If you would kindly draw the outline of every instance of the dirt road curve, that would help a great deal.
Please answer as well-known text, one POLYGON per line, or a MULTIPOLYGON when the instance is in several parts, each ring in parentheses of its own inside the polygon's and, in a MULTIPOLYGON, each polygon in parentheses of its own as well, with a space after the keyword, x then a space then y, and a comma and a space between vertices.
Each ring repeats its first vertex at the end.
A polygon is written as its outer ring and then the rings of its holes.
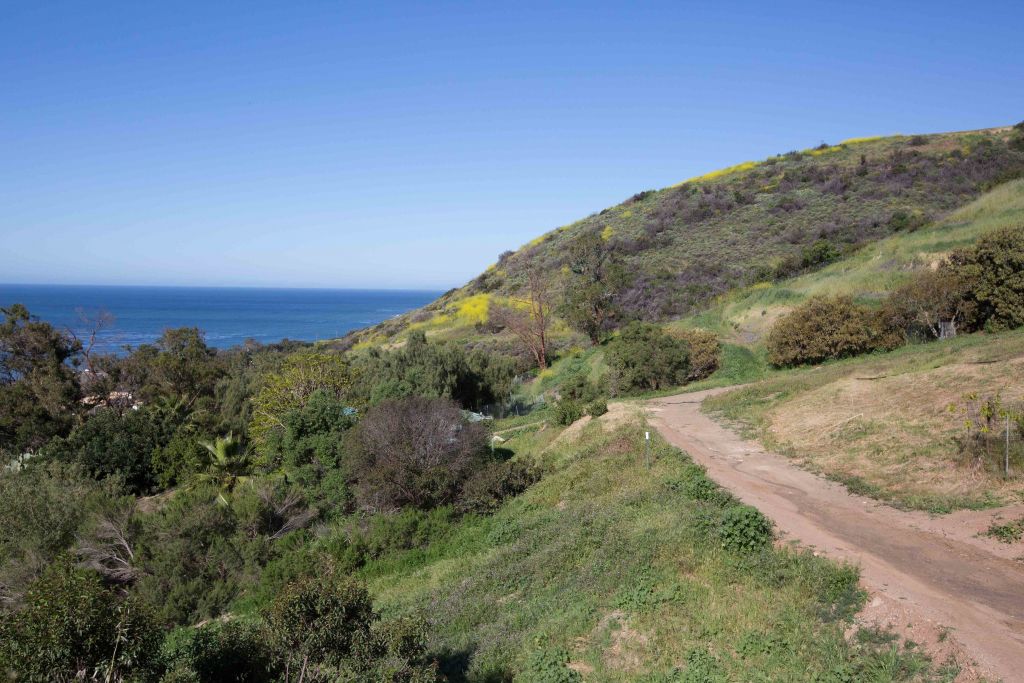
MULTIPOLYGON (((773 520, 785 539, 861 566, 863 583, 873 596, 867 611, 874 607, 887 614, 896 628, 912 628, 928 623, 934 633, 946 626, 977 664, 973 674, 1001 677, 1005 681, 1024 681, 1024 565, 1007 557, 1007 550, 986 546, 991 542, 977 538, 971 525, 956 524, 947 519, 937 521, 922 513, 903 512, 848 492, 845 488, 810 473, 721 426, 700 411, 700 402, 716 390, 648 401, 648 418, 668 442, 688 452, 714 479, 746 503, 755 506, 773 520)), ((933 640, 933 644, 947 642, 944 636, 933 640)))

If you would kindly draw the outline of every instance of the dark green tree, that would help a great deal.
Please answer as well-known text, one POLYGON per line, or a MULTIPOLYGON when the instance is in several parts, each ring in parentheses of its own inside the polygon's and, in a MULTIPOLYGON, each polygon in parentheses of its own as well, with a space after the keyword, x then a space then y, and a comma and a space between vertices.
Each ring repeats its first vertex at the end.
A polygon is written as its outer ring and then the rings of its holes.
POLYGON ((562 317, 575 329, 586 335, 596 345, 618 315, 616 299, 626 282, 626 272, 613 250, 609 241, 596 232, 588 232, 576 238, 570 245, 567 265, 568 271, 564 287, 564 299, 560 309, 562 317))
POLYGON ((12 457, 27 451, 34 451, 54 436, 67 434, 75 423, 79 412, 80 386, 73 366, 78 360, 81 348, 74 339, 32 316, 23 305, 15 304, 8 308, 0 308, 4 318, 0 326, 0 456, 12 457))
POLYGON ((163 442, 163 434, 146 409, 130 410, 123 413, 111 408, 103 408, 75 429, 68 437, 55 439, 43 449, 44 456, 67 462, 78 463, 92 476, 98 479, 116 475, 122 479, 126 488, 133 493, 147 493, 156 484, 151 461, 153 453, 163 442))

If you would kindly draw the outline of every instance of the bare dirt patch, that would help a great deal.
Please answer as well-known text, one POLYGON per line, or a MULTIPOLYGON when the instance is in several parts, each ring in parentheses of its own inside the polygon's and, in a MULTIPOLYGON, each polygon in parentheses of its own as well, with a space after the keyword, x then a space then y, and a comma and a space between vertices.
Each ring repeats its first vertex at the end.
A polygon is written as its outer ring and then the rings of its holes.
POLYGON ((988 680, 986 674, 969 655, 952 628, 920 617, 901 602, 884 594, 875 593, 857 616, 853 625, 847 633, 847 638, 854 638, 857 630, 865 628, 878 629, 898 634, 901 646, 906 647, 911 644, 922 649, 937 663, 954 665, 959 671, 956 680, 960 683, 973 683, 988 680))

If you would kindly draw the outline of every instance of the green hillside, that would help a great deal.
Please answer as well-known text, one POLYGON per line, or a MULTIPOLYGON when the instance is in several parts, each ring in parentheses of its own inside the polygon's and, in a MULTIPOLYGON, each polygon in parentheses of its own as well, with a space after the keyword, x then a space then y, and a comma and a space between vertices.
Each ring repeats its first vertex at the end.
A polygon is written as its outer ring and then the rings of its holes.
POLYGON ((425 548, 395 553, 367 566, 362 573, 383 613, 396 616, 421 613, 430 615, 429 649, 444 654, 443 668, 451 681, 581 681, 898 680, 949 680, 958 666, 938 666, 923 655, 869 629, 848 640, 843 634, 862 601, 855 568, 836 565, 808 552, 766 548, 755 557, 736 550, 727 538, 729 519, 747 509, 717 487, 684 454, 658 441, 648 470, 640 446, 644 426, 639 418, 609 414, 573 437, 526 429, 506 442, 518 461, 542 462, 549 474, 538 484, 488 518, 470 518, 433 539, 425 548))
POLYGON ((932 266, 954 249, 971 245, 981 236, 992 231, 1021 224, 1024 220, 1024 180, 1014 180, 1001 185, 936 222, 911 232, 904 232, 873 243, 841 260, 810 273, 778 282, 765 282, 731 292, 721 297, 707 310, 684 320, 683 324, 711 329, 738 343, 755 344, 773 321, 795 305, 811 296, 822 294, 846 294, 866 302, 877 301, 890 291, 907 281, 915 270, 932 266))
MULTIPOLYGON (((620 204, 544 234, 515 251, 506 252, 479 277, 428 306, 348 337, 346 345, 383 343, 398 340, 409 330, 422 329, 432 336, 457 339, 484 338, 500 343, 504 336, 489 324, 489 307, 521 291, 527 269, 540 269, 551 292, 558 292, 571 244, 583 234, 599 234, 626 274, 626 281, 614 294, 621 319, 665 320, 682 317, 704 308, 717 297, 733 289, 809 271, 882 238, 929 225, 993 187, 1024 172, 1024 152, 1012 127, 957 133, 855 139, 733 166, 661 190, 640 192, 620 204)), ((569 345, 573 336, 562 326, 555 334, 569 345)))

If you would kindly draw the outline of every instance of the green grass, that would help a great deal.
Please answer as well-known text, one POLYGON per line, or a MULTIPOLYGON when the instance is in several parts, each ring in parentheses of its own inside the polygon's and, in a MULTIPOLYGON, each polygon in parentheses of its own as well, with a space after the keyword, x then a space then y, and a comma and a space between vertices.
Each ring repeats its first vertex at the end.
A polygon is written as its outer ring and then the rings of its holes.
POLYGON ((1001 524, 993 522, 985 532, 985 535, 1007 544, 1018 542, 1024 539, 1024 516, 1015 520, 1001 524))
POLYGON ((363 569, 378 608, 388 615, 423 613, 431 623, 429 648, 441 657, 452 680, 505 681, 528 665, 563 669, 566 658, 591 681, 776 680, 928 680, 936 672, 922 654, 884 643, 845 640, 844 631, 862 600, 855 570, 789 548, 738 554, 724 550, 718 536, 722 515, 736 503, 711 483, 685 455, 657 441, 652 468, 645 469, 640 444, 643 425, 638 423, 605 434, 597 423, 588 427, 579 442, 546 449, 529 435, 506 444, 521 458, 535 458, 549 470, 543 480, 487 518, 471 517, 427 548, 382 558, 363 569))

